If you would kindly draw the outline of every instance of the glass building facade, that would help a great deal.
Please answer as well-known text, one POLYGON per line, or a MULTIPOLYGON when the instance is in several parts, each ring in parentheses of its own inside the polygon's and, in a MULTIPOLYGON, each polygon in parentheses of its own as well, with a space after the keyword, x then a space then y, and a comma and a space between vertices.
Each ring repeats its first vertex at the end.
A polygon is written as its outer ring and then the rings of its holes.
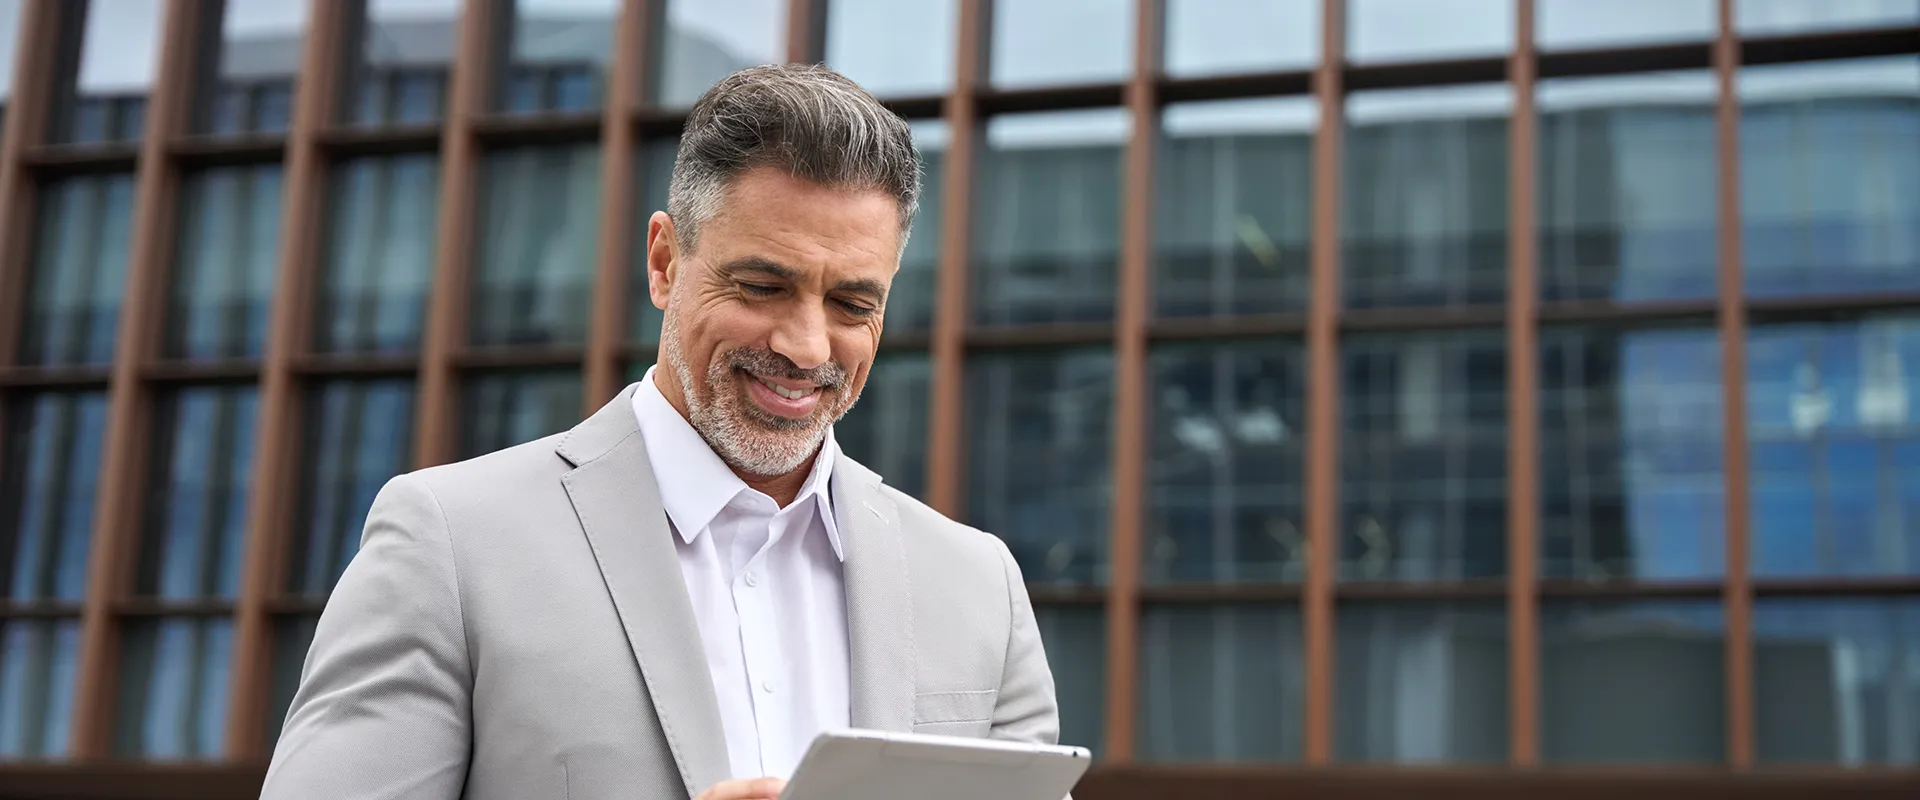
POLYGON ((879 363, 837 440, 896 487, 1005 540, 1023 569, 1057 680, 1064 741, 1093 748, 1100 762, 1075 796, 1097 798, 1332 792, 1359 798, 1578 784, 1676 796, 1746 773, 1891 797, 1920 779, 1920 370, 1920 2, 1893 0, 0 0, 0 787, 16 780, 119 796, 248 796, 272 747, 326 596, 355 551, 370 500, 389 477, 565 431, 655 362, 661 316, 645 295, 644 229, 664 196, 685 111, 716 78, 760 62, 821 61, 844 71, 910 120, 926 176, 922 210, 894 286, 879 363))

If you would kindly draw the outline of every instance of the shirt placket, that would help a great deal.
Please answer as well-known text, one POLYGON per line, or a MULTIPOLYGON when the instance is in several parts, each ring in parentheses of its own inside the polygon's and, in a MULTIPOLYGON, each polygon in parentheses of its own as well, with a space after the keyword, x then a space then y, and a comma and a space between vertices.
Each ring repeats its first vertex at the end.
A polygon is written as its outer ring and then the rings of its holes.
POLYGON ((776 541, 784 519, 776 513, 771 517, 760 517, 755 532, 760 538, 747 560, 735 573, 732 590, 741 631, 741 648, 751 694, 762 776, 768 774, 767 765, 780 763, 786 748, 781 743, 790 726, 788 694, 793 688, 784 671, 778 628, 774 614, 775 602, 767 555, 776 541))

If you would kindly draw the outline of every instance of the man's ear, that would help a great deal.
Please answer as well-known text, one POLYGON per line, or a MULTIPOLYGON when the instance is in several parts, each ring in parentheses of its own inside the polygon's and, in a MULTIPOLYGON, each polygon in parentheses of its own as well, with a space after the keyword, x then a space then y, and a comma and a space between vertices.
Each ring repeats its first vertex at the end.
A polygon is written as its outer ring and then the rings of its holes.
POLYGON ((650 297, 656 308, 665 310, 673 283, 679 276, 678 242, 673 220, 665 211, 655 211, 649 218, 647 241, 647 276, 650 297))

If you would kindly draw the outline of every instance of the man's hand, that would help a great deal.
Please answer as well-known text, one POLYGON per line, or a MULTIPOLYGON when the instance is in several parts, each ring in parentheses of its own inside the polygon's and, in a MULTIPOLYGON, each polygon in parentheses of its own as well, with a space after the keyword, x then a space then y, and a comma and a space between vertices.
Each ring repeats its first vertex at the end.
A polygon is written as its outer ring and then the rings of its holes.
POLYGON ((758 778, 721 781, 704 791, 694 800, 777 800, 787 782, 777 778, 758 778))

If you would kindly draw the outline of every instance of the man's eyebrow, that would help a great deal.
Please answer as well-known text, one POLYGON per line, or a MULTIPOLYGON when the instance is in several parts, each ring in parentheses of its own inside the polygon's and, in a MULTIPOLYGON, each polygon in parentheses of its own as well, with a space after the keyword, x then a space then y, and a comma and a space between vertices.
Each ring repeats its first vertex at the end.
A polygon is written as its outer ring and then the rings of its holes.
POLYGON ((720 265, 719 272, 727 277, 738 277, 744 273, 755 273, 792 283, 799 282, 800 275, 798 271, 761 256, 746 256, 720 265))

